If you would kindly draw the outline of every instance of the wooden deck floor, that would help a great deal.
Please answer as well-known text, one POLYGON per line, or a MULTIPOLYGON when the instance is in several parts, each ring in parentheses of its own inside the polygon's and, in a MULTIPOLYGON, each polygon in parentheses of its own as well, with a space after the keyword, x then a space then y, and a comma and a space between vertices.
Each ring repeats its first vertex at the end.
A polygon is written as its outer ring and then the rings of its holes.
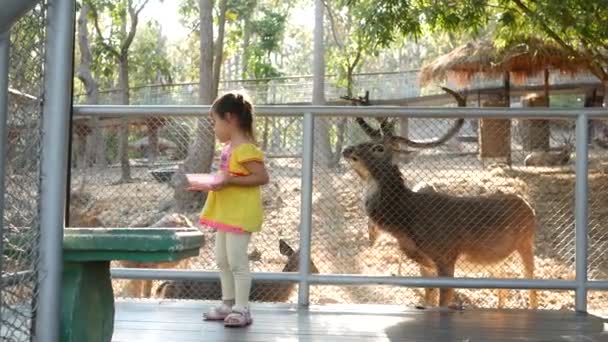
POLYGON ((254 324, 244 329, 227 329, 219 322, 202 322, 201 313, 210 306, 206 303, 190 302, 117 301, 113 342, 149 342, 254 341, 258 342, 287 341, 454 341, 462 342, 497 341, 608 341, 608 320, 590 315, 582 315, 570 312, 490 310, 475 310, 460 312, 448 312, 436 310, 400 310, 394 307, 358 305, 312 307, 308 310, 298 310, 291 306, 281 305, 253 305, 254 324))

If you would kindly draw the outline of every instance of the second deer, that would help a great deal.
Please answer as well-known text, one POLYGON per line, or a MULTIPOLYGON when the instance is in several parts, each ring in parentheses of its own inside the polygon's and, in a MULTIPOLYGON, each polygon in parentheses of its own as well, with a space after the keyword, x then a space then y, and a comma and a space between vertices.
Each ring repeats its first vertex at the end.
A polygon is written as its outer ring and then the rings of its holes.
MULTIPOLYGON (((219 280, 211 281, 168 281, 161 284, 156 291, 156 296, 162 298, 185 299, 210 300, 221 300, 221 288, 219 280)), ((296 284, 291 282, 287 283, 281 283, 265 281, 253 281, 251 289, 251 300, 265 302, 287 302, 292 293, 295 288, 296 284)), ((279 250, 281 254, 287 257, 287 261, 281 272, 295 272, 299 271, 299 251, 295 251, 284 240, 279 239, 279 250)), ((312 261, 310 263, 310 272, 315 274, 320 273, 312 261)))

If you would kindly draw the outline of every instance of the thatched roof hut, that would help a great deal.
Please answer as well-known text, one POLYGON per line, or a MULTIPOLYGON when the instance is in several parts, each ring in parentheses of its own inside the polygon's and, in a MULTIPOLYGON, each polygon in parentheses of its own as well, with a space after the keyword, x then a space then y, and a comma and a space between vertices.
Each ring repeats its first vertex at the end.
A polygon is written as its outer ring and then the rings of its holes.
POLYGON ((537 38, 527 38, 512 41, 515 42, 503 47, 498 46, 492 41, 486 39, 467 43, 436 59, 422 68, 420 75, 420 81, 423 86, 435 81, 440 82, 450 78, 460 86, 464 86, 470 83, 477 74, 481 74, 485 78, 502 78, 505 72, 509 72, 512 79, 515 83, 524 83, 528 77, 537 75, 552 69, 573 75, 587 70, 586 64, 581 60, 576 58, 567 50, 553 43, 537 38))

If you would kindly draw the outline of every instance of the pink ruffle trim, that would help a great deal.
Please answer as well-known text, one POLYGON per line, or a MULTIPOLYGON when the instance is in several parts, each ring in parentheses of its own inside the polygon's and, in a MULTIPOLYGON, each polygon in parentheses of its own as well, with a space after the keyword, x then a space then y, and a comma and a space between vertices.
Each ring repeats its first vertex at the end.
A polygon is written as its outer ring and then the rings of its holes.
POLYGON ((214 221, 209 220, 204 218, 200 218, 199 221, 200 224, 223 231, 235 233, 246 233, 243 229, 238 227, 214 221))

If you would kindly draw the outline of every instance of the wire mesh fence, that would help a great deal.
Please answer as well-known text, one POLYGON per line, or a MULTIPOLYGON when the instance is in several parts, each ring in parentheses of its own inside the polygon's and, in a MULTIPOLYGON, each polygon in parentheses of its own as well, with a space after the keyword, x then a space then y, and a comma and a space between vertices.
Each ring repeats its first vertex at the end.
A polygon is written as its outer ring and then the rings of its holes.
MULTIPOLYGON (((355 118, 331 117, 315 119, 315 141, 313 198, 312 269, 321 273, 402 276, 437 275, 433 267, 420 268, 425 260, 407 248, 411 242, 382 222, 407 225, 411 220, 418 220, 415 245, 425 254, 451 255, 456 259, 454 275, 460 277, 528 278, 531 272, 535 279, 574 279, 574 181, 574 121, 554 120, 539 123, 528 120, 505 120, 498 122, 467 120, 462 123, 452 120, 387 118, 383 132, 377 119, 366 119, 372 130, 369 136, 355 118), (393 163, 402 176, 407 190, 425 195, 401 208, 388 201, 373 216, 365 207, 365 197, 379 185, 369 186, 363 177, 367 171, 357 171, 343 154, 346 148, 374 140, 387 151, 392 151, 403 136, 415 143, 430 143, 450 131, 454 134, 432 148, 409 147, 401 142, 390 163, 376 160, 368 168, 388 168, 393 163), (405 213, 395 211, 399 208, 407 209, 405 213), (478 142, 483 134, 485 145, 478 142)), ((83 225, 92 220, 103 226, 150 226, 168 214, 178 211, 196 223, 203 199, 190 211, 176 210, 177 175, 187 160, 198 133, 209 142, 214 141, 211 130, 197 130, 196 118, 171 116, 130 121, 128 141, 132 182, 121 181, 117 120, 101 119, 98 128, 88 128, 93 121, 81 121, 73 136, 71 226, 83 225), (96 155, 94 147, 104 146, 105 151, 96 155), (98 164, 92 156, 104 156, 98 164), (103 143, 90 142, 100 136, 103 143), (90 148, 76 148, 79 143, 90 148)), ((300 212, 302 129, 302 117, 261 117, 257 121, 257 140, 266 154, 271 183, 263 188, 265 220, 262 232, 255 234, 249 252, 253 271, 296 271, 300 212)), ((310 293, 312 303, 397 303, 415 306, 439 299, 431 293, 425 298, 425 290, 390 286, 313 286, 310 293)), ((596 147, 590 149, 590 233, 589 260, 590 274, 597 278, 606 273, 601 233, 604 229, 602 180, 606 179, 600 166, 608 151, 596 147)), ((117 296, 195 299, 219 299, 219 283, 199 282, 114 280, 117 296), (149 290, 133 293, 134 282, 149 290)), ((455 292, 455 302, 472 307, 492 307, 527 308, 531 303, 529 291, 511 290, 502 291, 460 289, 455 292)), ((257 283, 252 291, 252 300, 296 302, 297 284, 257 283)), ((199 256, 179 265, 149 265, 154 268, 174 267, 197 270, 215 270, 213 233, 205 230, 205 243, 199 256)), ((537 291, 538 307, 546 309, 571 308, 574 294, 566 291, 537 291)), ((216 167, 220 146, 216 146, 211 169, 216 167)))
POLYGON ((9 64, 9 89, 7 127, 8 138, 5 159, 5 178, 3 224, 0 266, 2 277, 0 284, 0 341, 29 341, 32 333, 34 313, 36 309, 37 252, 39 236, 38 203, 40 171, 41 112, 43 77, 45 28, 45 2, 41 2, 11 28, 9 64))
MULTIPOLYGON (((283 104, 312 103, 312 81, 313 77, 309 75, 273 78, 268 79, 224 80, 220 81, 219 87, 220 93, 236 89, 242 89, 248 93, 256 104, 283 104)), ((370 98, 376 101, 381 100, 420 99, 420 97, 445 94, 438 86, 422 86, 419 81, 419 70, 407 70, 409 71, 378 73, 363 73, 353 75, 353 93, 362 95, 366 91, 370 91, 370 98)), ((190 105, 198 103, 198 82, 190 83, 145 85, 129 88, 131 104, 162 105, 172 105, 183 104, 190 105)), ((558 72, 551 72, 549 84, 566 86, 570 85, 577 86, 584 84, 598 84, 597 78, 589 74, 577 74, 574 78, 558 72)), ((502 92, 502 81, 477 76, 470 82, 469 93, 474 95, 477 90, 492 90, 496 93, 502 92)), ((340 84, 341 80, 334 75, 327 75, 325 79, 325 97, 329 102, 337 101, 346 93, 340 84)), ((102 90, 99 95, 99 104, 123 104, 121 90, 102 90)), ((513 84, 514 89, 521 86, 542 88, 544 80, 542 76, 527 77, 525 84, 513 84)), ((86 94, 76 94, 74 103, 86 103, 86 94)), ((460 88, 452 82, 448 82, 446 86, 455 89, 460 88)), ((518 98, 514 93, 512 99, 518 98)))

